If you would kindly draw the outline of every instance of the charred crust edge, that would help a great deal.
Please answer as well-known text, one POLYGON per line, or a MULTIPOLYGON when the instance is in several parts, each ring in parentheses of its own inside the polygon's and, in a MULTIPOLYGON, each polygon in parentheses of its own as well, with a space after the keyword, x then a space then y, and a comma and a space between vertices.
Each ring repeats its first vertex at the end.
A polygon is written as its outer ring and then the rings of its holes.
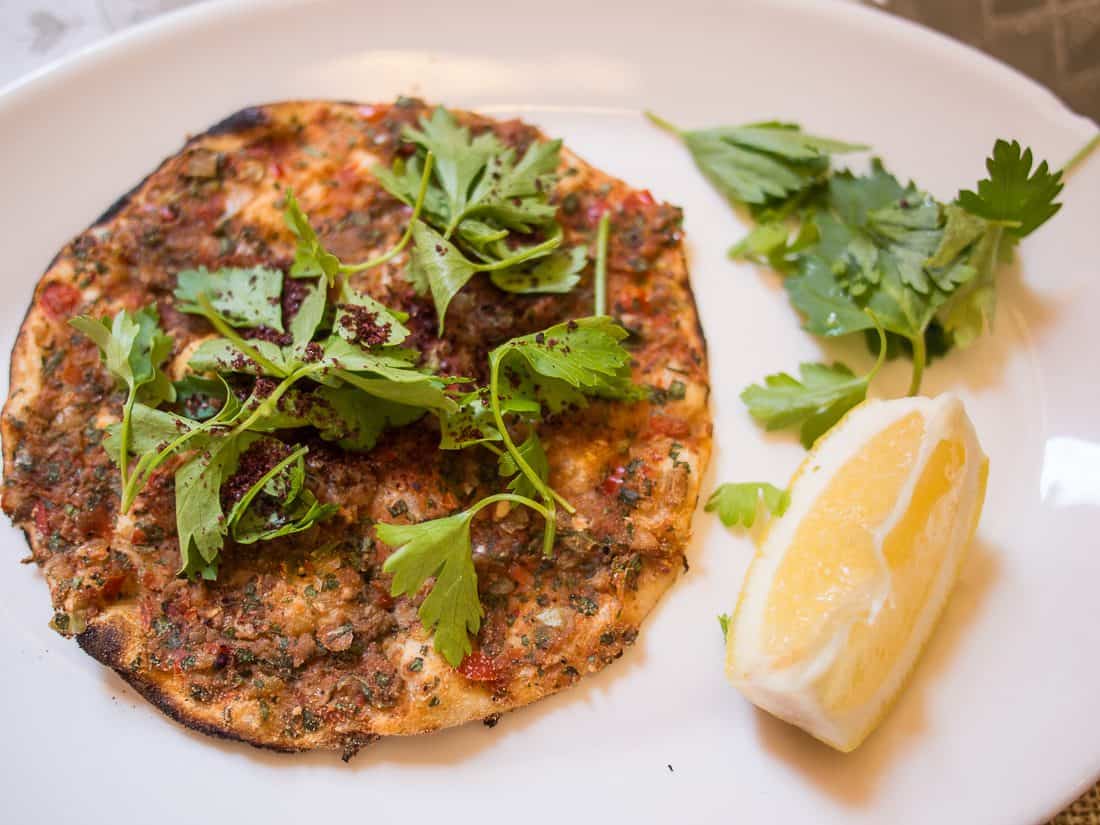
MULTIPOLYGON (((311 749, 274 744, 238 734, 197 718, 179 706, 158 686, 123 666, 121 656, 125 647, 124 633, 111 623, 97 623, 89 625, 76 639, 81 648, 96 660, 112 669, 144 698, 172 720, 197 732, 225 740, 244 743, 260 749, 284 753, 293 753, 311 749)), ((364 743, 358 743, 347 758, 354 754, 364 743)), ((349 751, 346 745, 344 753, 349 751)))
POLYGON ((203 132, 200 136, 215 136, 236 134, 265 126, 270 120, 265 106, 249 106, 232 113, 203 132))

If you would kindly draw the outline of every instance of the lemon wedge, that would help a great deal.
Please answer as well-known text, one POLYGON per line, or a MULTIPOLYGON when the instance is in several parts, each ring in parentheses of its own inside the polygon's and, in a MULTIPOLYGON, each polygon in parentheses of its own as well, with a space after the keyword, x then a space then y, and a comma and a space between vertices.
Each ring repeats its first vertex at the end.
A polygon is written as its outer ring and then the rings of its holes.
POLYGON ((960 400, 951 394, 937 397, 863 402, 817 443, 791 481, 788 511, 770 524, 747 574, 728 633, 727 672, 730 681, 758 706, 844 752, 860 745, 885 713, 915 663, 946 602, 979 519, 989 464, 960 400))

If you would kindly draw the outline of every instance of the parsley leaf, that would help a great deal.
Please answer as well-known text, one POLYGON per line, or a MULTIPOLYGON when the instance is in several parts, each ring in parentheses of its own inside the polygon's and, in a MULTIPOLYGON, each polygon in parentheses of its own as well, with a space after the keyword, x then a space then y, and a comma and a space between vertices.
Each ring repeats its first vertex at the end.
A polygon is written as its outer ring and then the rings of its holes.
POLYGON ((383 346, 395 346, 403 342, 411 334, 401 321, 407 320, 407 314, 393 311, 363 292, 356 291, 345 283, 340 293, 340 303, 336 305, 333 326, 333 332, 351 343, 368 348, 383 346))
MULTIPOLYGON (((455 404, 446 391, 446 384, 438 376, 420 369, 415 365, 416 351, 395 349, 390 352, 366 352, 342 339, 334 336, 326 342, 322 359, 309 368, 313 371, 329 371, 330 376, 358 388, 372 396, 401 404, 437 410, 452 410, 455 404)), ((327 377, 317 376, 323 381, 327 377)))
POLYGON ((282 312, 280 300, 283 286, 282 272, 264 267, 242 268, 223 268, 212 272, 202 268, 180 271, 177 276, 177 286, 174 293, 177 300, 176 306, 179 311, 206 316, 209 310, 201 304, 200 296, 206 296, 209 303, 226 322, 235 327, 264 327, 283 332, 282 312))
POLYGON ((341 448, 363 452, 373 448, 381 434, 386 429, 404 426, 420 419, 426 413, 423 407, 405 405, 375 397, 368 397, 358 388, 349 386, 333 387, 322 386, 311 394, 312 403, 309 414, 310 423, 316 428, 323 439, 336 442, 341 448))
POLYGON ((542 376, 561 380, 573 387, 591 394, 601 391, 616 393, 622 390, 621 378, 629 375, 630 355, 620 344, 628 335, 627 331, 607 316, 593 316, 555 325, 543 331, 512 339, 490 352, 490 365, 499 364, 512 357, 522 358, 530 369, 542 376))
MULTIPOLYGON (((305 485, 305 457, 309 447, 301 446, 296 448, 261 475, 234 504, 226 519, 228 533, 237 543, 248 544, 263 540, 268 540, 303 531, 336 512, 338 508, 331 504, 321 505, 312 492, 305 485)), ((252 442, 249 449, 254 450, 261 444, 275 445, 276 449, 282 448, 282 442, 270 438, 252 442)))
POLYGON ((866 150, 865 146, 805 134, 797 124, 766 122, 742 126, 682 131, 656 115, 646 112, 652 122, 683 140, 700 170, 716 189, 732 201, 758 207, 773 206, 806 190, 822 180, 828 172, 830 155, 866 150))
POLYGON ((245 343, 242 339, 235 341, 223 337, 205 339, 192 352, 187 365, 195 373, 234 373, 258 376, 267 375, 281 378, 289 375, 292 370, 284 349, 269 341, 254 339, 245 343))
MULTIPOLYGON (((470 446, 503 440, 496 427, 490 403, 488 387, 482 387, 457 399, 457 408, 439 415, 439 419, 441 434, 440 449, 451 450, 463 449, 470 446)), ((536 404, 534 412, 537 413, 539 409, 536 404)))
POLYGON ((221 549, 226 529, 226 522, 221 502, 221 486, 235 470, 241 452, 258 436, 247 433, 237 437, 214 440, 178 468, 175 475, 177 532, 183 564, 180 573, 192 579, 199 575, 211 581, 217 577, 217 559, 221 549))
POLYGON ((850 409, 865 399, 869 381, 867 376, 856 376, 848 367, 838 363, 832 365, 805 363, 800 365, 801 382, 785 372, 765 376, 764 385, 752 385, 741 393, 741 398, 754 418, 763 423, 768 431, 794 426, 800 426, 800 439, 804 446, 809 447, 850 409))
MULTIPOLYGON (((455 234, 484 252, 487 238, 500 233, 484 231, 486 224, 524 233, 553 221, 556 211, 548 202, 548 194, 553 187, 560 154, 561 140, 534 142, 517 163, 514 152, 489 131, 473 137, 444 107, 436 107, 430 118, 420 117, 420 129, 407 128, 403 137, 436 157, 436 165, 432 190, 424 216, 448 238, 455 234), (470 233, 462 224, 475 216, 478 220, 470 233)), ((409 203, 408 175, 401 179, 388 169, 375 169, 375 175, 391 193, 409 203)))
POLYGON ((297 241, 294 260, 290 272, 291 276, 297 278, 312 278, 323 277, 329 285, 333 284, 341 269, 341 263, 337 257, 325 249, 305 213, 301 208, 292 190, 287 190, 285 195, 284 222, 297 241))
POLYGON ((210 379, 189 373, 174 383, 177 405, 186 417, 201 422, 213 417, 223 406, 229 393, 226 384, 219 379, 210 379))
POLYGON ((583 247, 552 255, 564 236, 549 197, 557 179, 556 171, 560 161, 560 141, 535 141, 520 158, 490 131, 474 135, 441 106, 420 119, 420 128, 406 128, 403 138, 419 148, 416 156, 396 159, 391 169, 375 168, 375 177, 391 194, 410 204, 415 180, 425 175, 425 157, 437 159, 418 224, 413 227, 413 248, 406 276, 420 294, 432 293, 442 336, 446 310, 452 298, 477 272, 490 272, 497 288, 518 293, 564 293, 575 287, 585 262, 583 247))
POLYGON ((1023 150, 1017 141, 1008 142, 998 139, 995 144, 991 155, 986 161, 988 176, 977 184, 977 192, 966 190, 960 191, 957 198, 958 205, 973 215, 992 221, 1011 223, 1006 229, 1014 238, 1022 238, 1031 233, 1059 211, 1062 205, 1054 201, 1063 188, 1062 171, 1050 172, 1046 161, 1042 161, 1032 172, 1033 156, 1030 148, 1023 150))
POLYGON ((764 385, 751 385, 740 394, 753 418, 764 424, 769 431, 794 426, 800 427, 800 440, 807 449, 852 408, 865 399, 869 384, 884 362, 887 350, 887 339, 883 329, 879 327, 879 357, 868 375, 857 376, 845 365, 838 363, 832 365, 805 363, 800 365, 801 382, 785 372, 765 376, 764 385))
POLYGON ((775 516, 782 516, 789 505, 789 492, 769 483, 753 482, 721 484, 711 495, 705 505, 705 512, 717 512, 722 523, 727 527, 742 526, 747 528, 752 527, 756 520, 758 508, 761 503, 769 513, 775 516))
POLYGON ((453 515, 413 525, 377 524, 375 528, 378 539, 397 550, 385 560, 382 571, 393 576, 390 595, 415 595, 429 578, 436 577, 431 589, 417 612, 424 627, 434 633, 434 646, 454 668, 473 650, 468 636, 479 631, 483 612, 478 595, 476 571, 473 564, 470 540, 470 522, 484 501, 471 508, 453 515))
POLYGON ((478 266, 465 258, 457 248, 425 223, 417 223, 413 230, 414 243, 410 258, 410 269, 414 286, 421 295, 430 291, 439 321, 438 334, 443 336, 446 311, 452 299, 478 271, 478 266))
POLYGON ((724 642, 728 639, 728 635, 729 625, 731 621, 731 617, 727 614, 719 614, 717 618, 723 637, 724 642))
POLYGON ((287 330, 290 334, 294 346, 299 349, 309 344, 316 334, 324 319, 327 306, 327 286, 322 280, 315 283, 307 283, 304 288, 305 292, 296 310, 287 325, 287 330))
MULTIPOLYGON (((135 403, 131 412, 129 441, 127 449, 129 455, 140 455, 160 448, 181 434, 190 431, 194 426, 194 422, 170 412, 154 408, 141 403, 135 403)), ((102 443, 112 460, 117 464, 121 462, 122 448, 122 422, 116 422, 107 426, 105 435, 102 443)))
POLYGON ((175 388, 160 368, 171 352, 174 341, 160 330, 157 310, 151 306, 132 313, 120 311, 109 324, 106 318, 98 320, 85 316, 76 317, 69 321, 70 325, 94 341, 109 372, 128 389, 117 440, 107 446, 115 450, 114 457, 120 468, 121 484, 124 489, 128 482, 132 415, 135 404, 140 401, 155 406, 161 402, 175 400, 175 388))
POLYGON ((505 291, 518 294, 543 294, 568 293, 579 283, 581 272, 587 264, 587 253, 583 245, 566 250, 558 250, 541 259, 529 269, 517 268, 492 271, 491 278, 493 284, 505 291))
MULTIPOLYGON (((560 229, 547 241, 515 251, 509 257, 486 263, 476 263, 467 259, 457 247, 425 223, 417 222, 413 229, 414 246, 410 258, 410 280, 419 293, 431 292, 439 323, 439 335, 443 335, 445 314, 452 299, 478 272, 501 272, 515 268, 529 260, 548 254, 560 244, 562 236, 560 229)), ((538 279, 525 278, 514 271, 508 279, 502 279, 500 283, 518 285, 521 290, 530 292, 541 283, 538 279)), ((553 292, 561 291, 562 274, 552 269, 542 271, 545 282, 553 292)))

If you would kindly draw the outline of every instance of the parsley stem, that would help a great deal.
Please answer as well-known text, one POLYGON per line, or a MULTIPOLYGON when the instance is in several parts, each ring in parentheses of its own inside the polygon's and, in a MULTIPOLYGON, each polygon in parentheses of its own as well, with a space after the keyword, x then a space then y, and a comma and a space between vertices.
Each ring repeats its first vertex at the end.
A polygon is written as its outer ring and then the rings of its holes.
POLYGON ((571 514, 576 512, 575 508, 567 501, 546 484, 530 466, 512 440, 502 416, 499 398, 499 370, 500 358, 491 359, 490 382, 490 407, 497 427, 501 434, 504 445, 518 467, 540 493, 546 501, 556 500, 571 514))
POLYGON ((254 483, 234 505, 226 518, 226 524, 232 529, 254 499, 269 481, 273 479, 286 468, 309 452, 308 446, 301 445, 272 467, 254 483))
POLYGON ((509 258, 489 263, 472 264, 477 272, 487 272, 510 268, 533 258, 541 256, 551 251, 559 246, 563 238, 563 232, 559 226, 554 234, 547 240, 535 246, 529 248, 509 258))
POLYGON ((140 457, 123 492, 122 505, 122 513, 128 512, 139 490, 143 487, 154 470, 162 464, 165 459, 175 452, 196 434, 209 431, 207 427, 200 426, 187 431, 171 441, 157 453, 147 453, 140 457))
MULTIPOLYGON (((199 434, 210 432, 211 427, 200 425, 182 434, 170 442, 157 453, 147 453, 140 458, 131 477, 123 490, 122 505, 122 513, 127 512, 135 499, 138 491, 143 487, 152 473, 158 467, 171 455, 183 447, 190 439, 199 434)), ((296 381, 313 370, 314 366, 304 366, 296 370, 284 379, 256 408, 248 418, 230 432, 227 437, 232 438, 245 431, 267 412, 296 381)))
POLYGON ((119 437, 119 452, 120 484, 123 495, 128 485, 130 451, 132 411, 136 398, 136 389, 131 386, 128 396, 123 408, 119 437))
POLYGON ((610 222, 610 215, 609 211, 604 211, 600 218, 597 231, 594 292, 594 313, 597 317, 606 315, 607 297, 607 253, 610 222))
POLYGON ((506 501, 523 505, 537 512, 545 518, 543 519, 551 520, 554 516, 548 508, 537 502, 529 498, 517 494, 507 493, 499 493, 487 497, 474 504, 470 509, 471 516, 475 514, 482 509, 492 504, 502 501, 506 501))
POLYGON ((278 402, 288 389, 300 379, 316 369, 314 366, 302 366, 284 378, 281 382, 253 411, 248 417, 234 428, 228 437, 234 437, 247 430, 272 409, 277 409, 278 402))
POLYGON ((911 340, 913 349, 913 372, 908 394, 910 396, 915 396, 919 394, 926 361, 926 347, 925 336, 923 331, 911 340))
POLYGON ((202 308, 204 315, 211 324, 221 335, 229 340, 250 359, 269 373, 278 376, 284 375, 284 370, 266 358, 240 336, 221 316, 205 293, 200 293, 197 297, 196 303, 202 308))
POLYGON ((545 523, 543 545, 543 556, 551 556, 556 533, 556 508, 553 500, 547 500, 545 506, 538 503, 531 499, 517 494, 505 493, 498 493, 483 499, 469 509, 471 517, 483 508, 500 501, 506 501, 521 504, 534 510, 543 516, 545 523))
POLYGON ((649 110, 644 110, 645 117, 658 127, 679 137, 683 134, 680 129, 668 121, 649 110))
POLYGON ((430 150, 425 158, 423 171, 418 192, 410 219, 404 232, 398 242, 388 251, 377 257, 358 264, 349 265, 341 264, 341 272, 346 273, 357 273, 384 264, 402 251, 407 245, 411 239, 414 226, 419 217, 423 207, 434 163, 434 154, 430 150))
POLYGON ((885 329, 884 328, 873 311, 866 307, 864 311, 872 320, 878 336, 879 345, 879 349, 876 361, 872 368, 865 378, 868 384, 872 381, 882 367, 886 360, 888 349, 888 343, 885 329))
POLYGON ((1100 132, 1098 132, 1080 149, 1067 162, 1063 168, 1063 174, 1067 175, 1088 158, 1090 154, 1100 146, 1100 132))

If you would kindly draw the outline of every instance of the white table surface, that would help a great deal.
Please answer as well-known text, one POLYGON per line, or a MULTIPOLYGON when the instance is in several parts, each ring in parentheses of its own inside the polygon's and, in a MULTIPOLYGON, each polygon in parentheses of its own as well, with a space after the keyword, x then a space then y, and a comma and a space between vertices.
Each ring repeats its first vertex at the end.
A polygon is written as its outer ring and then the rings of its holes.
POLYGON ((92 44, 111 34, 167 11, 198 3, 203 0, 0 0, 0 89, 25 75, 74 51, 92 44))

